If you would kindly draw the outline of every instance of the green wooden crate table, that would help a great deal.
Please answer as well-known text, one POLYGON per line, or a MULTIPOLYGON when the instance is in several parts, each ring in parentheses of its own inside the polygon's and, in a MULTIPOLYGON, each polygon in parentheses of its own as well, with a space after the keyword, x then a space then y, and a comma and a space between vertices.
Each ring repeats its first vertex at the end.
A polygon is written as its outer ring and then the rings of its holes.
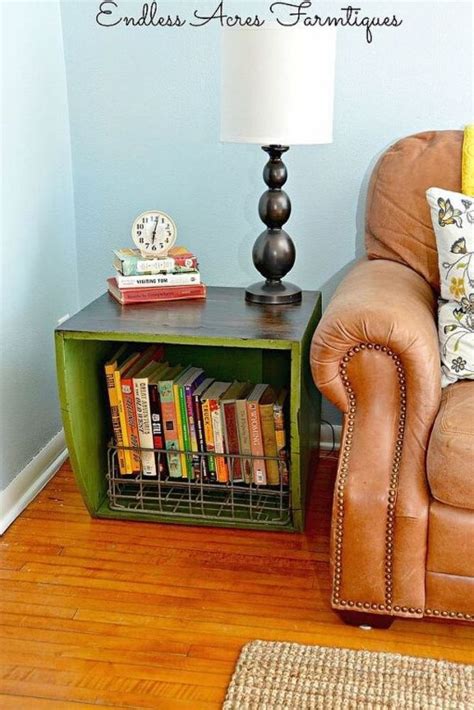
MULTIPOLYGON (((305 501, 309 478, 311 451, 319 445, 320 396, 312 381, 309 365, 309 345, 321 313, 320 292, 304 292, 301 305, 265 306, 245 303, 243 290, 237 288, 209 287, 207 300, 185 301, 121 306, 108 294, 103 295, 58 327, 55 332, 58 380, 62 414, 71 463, 84 500, 92 516, 123 519, 302 531, 304 524, 305 501), (196 484, 189 483, 184 497, 189 496, 188 508, 159 506, 156 510, 141 510, 136 504, 117 510, 111 506, 107 479, 108 465, 108 446, 111 436, 111 424, 104 373, 104 362, 115 353, 120 342, 139 343, 161 343, 165 345, 166 358, 170 363, 202 367, 209 376, 226 381, 236 380, 267 383, 277 388, 285 387, 290 391, 289 426, 290 475, 287 517, 259 514, 258 501, 265 498, 265 489, 246 491, 245 486, 232 491, 241 501, 250 495, 253 499, 248 510, 241 504, 234 519, 216 514, 216 505, 210 505, 208 518, 196 484), (200 508, 191 499, 191 493, 200 501, 200 508)), ((225 500, 226 490, 216 489, 213 501, 225 500)))

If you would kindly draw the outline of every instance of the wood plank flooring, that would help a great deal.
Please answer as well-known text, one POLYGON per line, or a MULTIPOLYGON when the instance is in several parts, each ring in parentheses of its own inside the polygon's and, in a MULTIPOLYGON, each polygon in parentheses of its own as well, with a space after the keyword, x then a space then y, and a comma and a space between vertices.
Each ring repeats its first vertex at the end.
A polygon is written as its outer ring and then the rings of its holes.
POLYGON ((311 499, 308 526, 304 535, 92 520, 83 506, 68 462, 0 540, 0 707, 29 709, 112 707, 182 709, 219 708, 242 645, 256 638, 396 652, 464 662, 472 661, 474 630, 467 625, 422 621, 396 621, 390 630, 361 631, 344 625, 330 607, 328 561, 329 514, 335 467, 333 456, 319 462, 311 499))

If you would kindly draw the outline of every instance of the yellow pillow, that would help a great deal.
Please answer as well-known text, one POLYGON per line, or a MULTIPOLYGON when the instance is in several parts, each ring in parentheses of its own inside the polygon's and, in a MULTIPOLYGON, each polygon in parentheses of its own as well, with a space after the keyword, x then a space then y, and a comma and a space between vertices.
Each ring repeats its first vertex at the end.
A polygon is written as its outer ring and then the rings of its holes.
POLYGON ((471 124, 465 127, 464 134, 462 158, 462 191, 465 195, 474 196, 474 124, 471 124))

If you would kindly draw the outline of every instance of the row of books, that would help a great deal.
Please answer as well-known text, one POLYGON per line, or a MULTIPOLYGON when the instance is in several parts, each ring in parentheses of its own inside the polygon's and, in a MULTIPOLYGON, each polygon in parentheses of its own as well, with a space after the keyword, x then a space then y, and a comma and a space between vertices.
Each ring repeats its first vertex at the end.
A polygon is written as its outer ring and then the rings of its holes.
POLYGON ((206 297, 206 288, 201 279, 197 257, 184 247, 172 247, 167 256, 162 258, 143 258, 138 249, 125 248, 114 251, 113 265, 117 275, 107 280, 109 293, 123 305, 134 303, 157 302, 174 300, 201 299, 206 297))
POLYGON ((286 448, 285 415, 286 390, 276 391, 269 385, 244 382, 221 382, 209 377, 202 368, 170 364, 164 360, 165 353, 163 345, 149 346, 140 352, 125 345, 104 365, 120 475, 127 476, 140 474, 144 477, 222 483, 239 483, 276 486, 289 484, 286 448), (162 449, 164 453, 142 449, 162 449))

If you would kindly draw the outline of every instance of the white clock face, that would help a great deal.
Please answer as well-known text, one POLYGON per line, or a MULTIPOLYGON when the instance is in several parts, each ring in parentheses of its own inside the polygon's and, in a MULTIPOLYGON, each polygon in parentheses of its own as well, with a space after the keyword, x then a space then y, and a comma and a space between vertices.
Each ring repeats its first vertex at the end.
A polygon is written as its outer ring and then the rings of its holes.
POLYGON ((169 250, 174 244, 176 240, 177 232, 176 226, 171 217, 163 212, 155 210, 152 210, 141 213, 135 220, 132 227, 132 239, 139 250, 144 257, 157 257, 166 255, 169 250))

